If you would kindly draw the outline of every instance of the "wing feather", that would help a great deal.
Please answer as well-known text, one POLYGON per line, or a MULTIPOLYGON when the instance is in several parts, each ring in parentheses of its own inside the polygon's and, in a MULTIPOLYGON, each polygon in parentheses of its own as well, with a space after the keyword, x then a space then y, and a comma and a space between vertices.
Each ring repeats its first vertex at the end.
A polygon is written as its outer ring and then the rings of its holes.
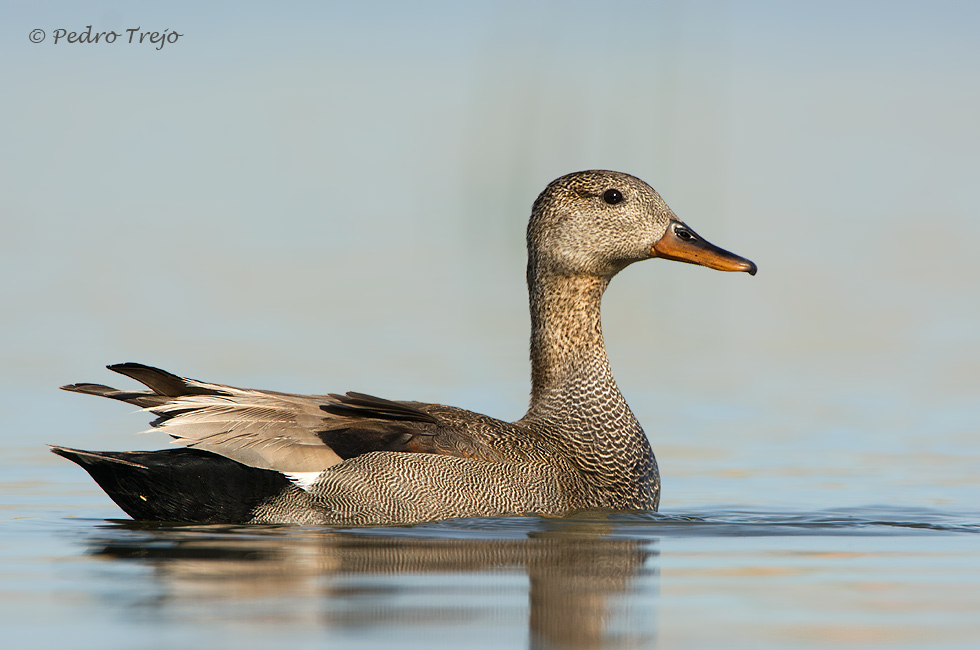
POLYGON ((410 444, 418 436, 432 436, 442 421, 412 403, 396 402, 359 393, 340 395, 302 395, 239 388, 184 378, 156 368, 135 363, 124 363, 107 367, 144 384, 150 391, 125 391, 100 384, 80 383, 61 387, 69 391, 102 396, 136 405, 158 417, 150 425, 172 436, 174 444, 213 452, 249 466, 286 472, 308 472, 326 469, 350 457, 371 451, 423 451, 422 446, 410 444))

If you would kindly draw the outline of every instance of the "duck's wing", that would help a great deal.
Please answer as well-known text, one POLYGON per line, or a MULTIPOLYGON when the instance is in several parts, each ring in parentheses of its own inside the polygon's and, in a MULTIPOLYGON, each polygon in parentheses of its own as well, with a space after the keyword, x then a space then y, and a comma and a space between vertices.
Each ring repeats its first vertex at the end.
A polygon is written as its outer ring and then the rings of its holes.
POLYGON ((107 367, 145 385, 149 391, 126 391, 99 384, 83 383, 62 386, 64 390, 107 397, 139 406, 157 416, 151 425, 171 435, 177 444, 218 454, 249 466, 283 472, 318 472, 352 457, 372 451, 395 451, 478 457, 485 445, 426 409, 429 405, 407 402, 397 402, 353 392, 342 395, 301 395, 232 387, 180 377, 157 368, 135 363, 123 363, 107 367))

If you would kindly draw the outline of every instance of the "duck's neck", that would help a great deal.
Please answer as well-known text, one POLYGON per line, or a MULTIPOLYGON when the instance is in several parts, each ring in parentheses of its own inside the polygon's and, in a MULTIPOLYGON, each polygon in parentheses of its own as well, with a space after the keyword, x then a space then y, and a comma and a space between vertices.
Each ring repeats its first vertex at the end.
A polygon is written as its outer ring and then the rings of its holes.
POLYGON ((529 285, 532 330, 531 339, 532 389, 530 409, 522 421, 570 452, 569 456, 596 487, 593 506, 656 509, 659 498, 659 478, 655 459, 646 436, 614 381, 603 341, 600 318, 601 297, 610 280, 593 276, 567 276, 529 273, 529 285))
POLYGON ((600 277, 533 274, 529 283, 531 322, 532 393, 530 411, 535 414, 564 413, 571 411, 588 410, 598 402, 626 405, 612 376, 602 336, 600 316, 601 299, 609 281, 600 277))

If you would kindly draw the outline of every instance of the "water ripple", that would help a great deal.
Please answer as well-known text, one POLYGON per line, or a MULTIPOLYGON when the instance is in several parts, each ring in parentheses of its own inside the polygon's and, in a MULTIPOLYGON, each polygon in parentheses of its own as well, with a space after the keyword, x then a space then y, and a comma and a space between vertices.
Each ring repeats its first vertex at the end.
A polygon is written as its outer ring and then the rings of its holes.
POLYGON ((473 518, 429 523, 399 528, 367 528, 350 530, 362 534, 381 534, 401 536, 463 537, 519 537, 539 531, 574 525, 610 535, 643 538, 673 537, 778 536, 794 535, 815 536, 953 534, 957 533, 980 534, 980 513, 951 513, 925 508, 900 508, 885 506, 838 508, 802 512, 753 509, 739 507, 715 507, 684 512, 659 512, 641 511, 628 513, 593 510, 576 513, 562 518, 527 517, 473 518))

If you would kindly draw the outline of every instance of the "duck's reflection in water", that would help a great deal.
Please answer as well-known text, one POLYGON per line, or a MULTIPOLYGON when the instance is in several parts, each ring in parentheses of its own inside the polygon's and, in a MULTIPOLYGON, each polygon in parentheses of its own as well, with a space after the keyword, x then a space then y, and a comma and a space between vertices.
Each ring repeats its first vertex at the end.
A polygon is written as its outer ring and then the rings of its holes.
POLYGON ((345 530, 281 527, 148 526, 130 523, 114 525, 88 541, 91 553, 100 558, 137 561, 153 566, 150 583, 132 584, 130 605, 146 605, 145 616, 213 621, 228 620, 333 628, 392 632, 394 637, 413 628, 455 629, 458 634, 513 631, 526 625, 531 648, 646 648, 655 642, 656 551, 652 542, 609 536, 613 527, 601 513, 571 519, 516 518, 466 521, 410 528, 345 530))

